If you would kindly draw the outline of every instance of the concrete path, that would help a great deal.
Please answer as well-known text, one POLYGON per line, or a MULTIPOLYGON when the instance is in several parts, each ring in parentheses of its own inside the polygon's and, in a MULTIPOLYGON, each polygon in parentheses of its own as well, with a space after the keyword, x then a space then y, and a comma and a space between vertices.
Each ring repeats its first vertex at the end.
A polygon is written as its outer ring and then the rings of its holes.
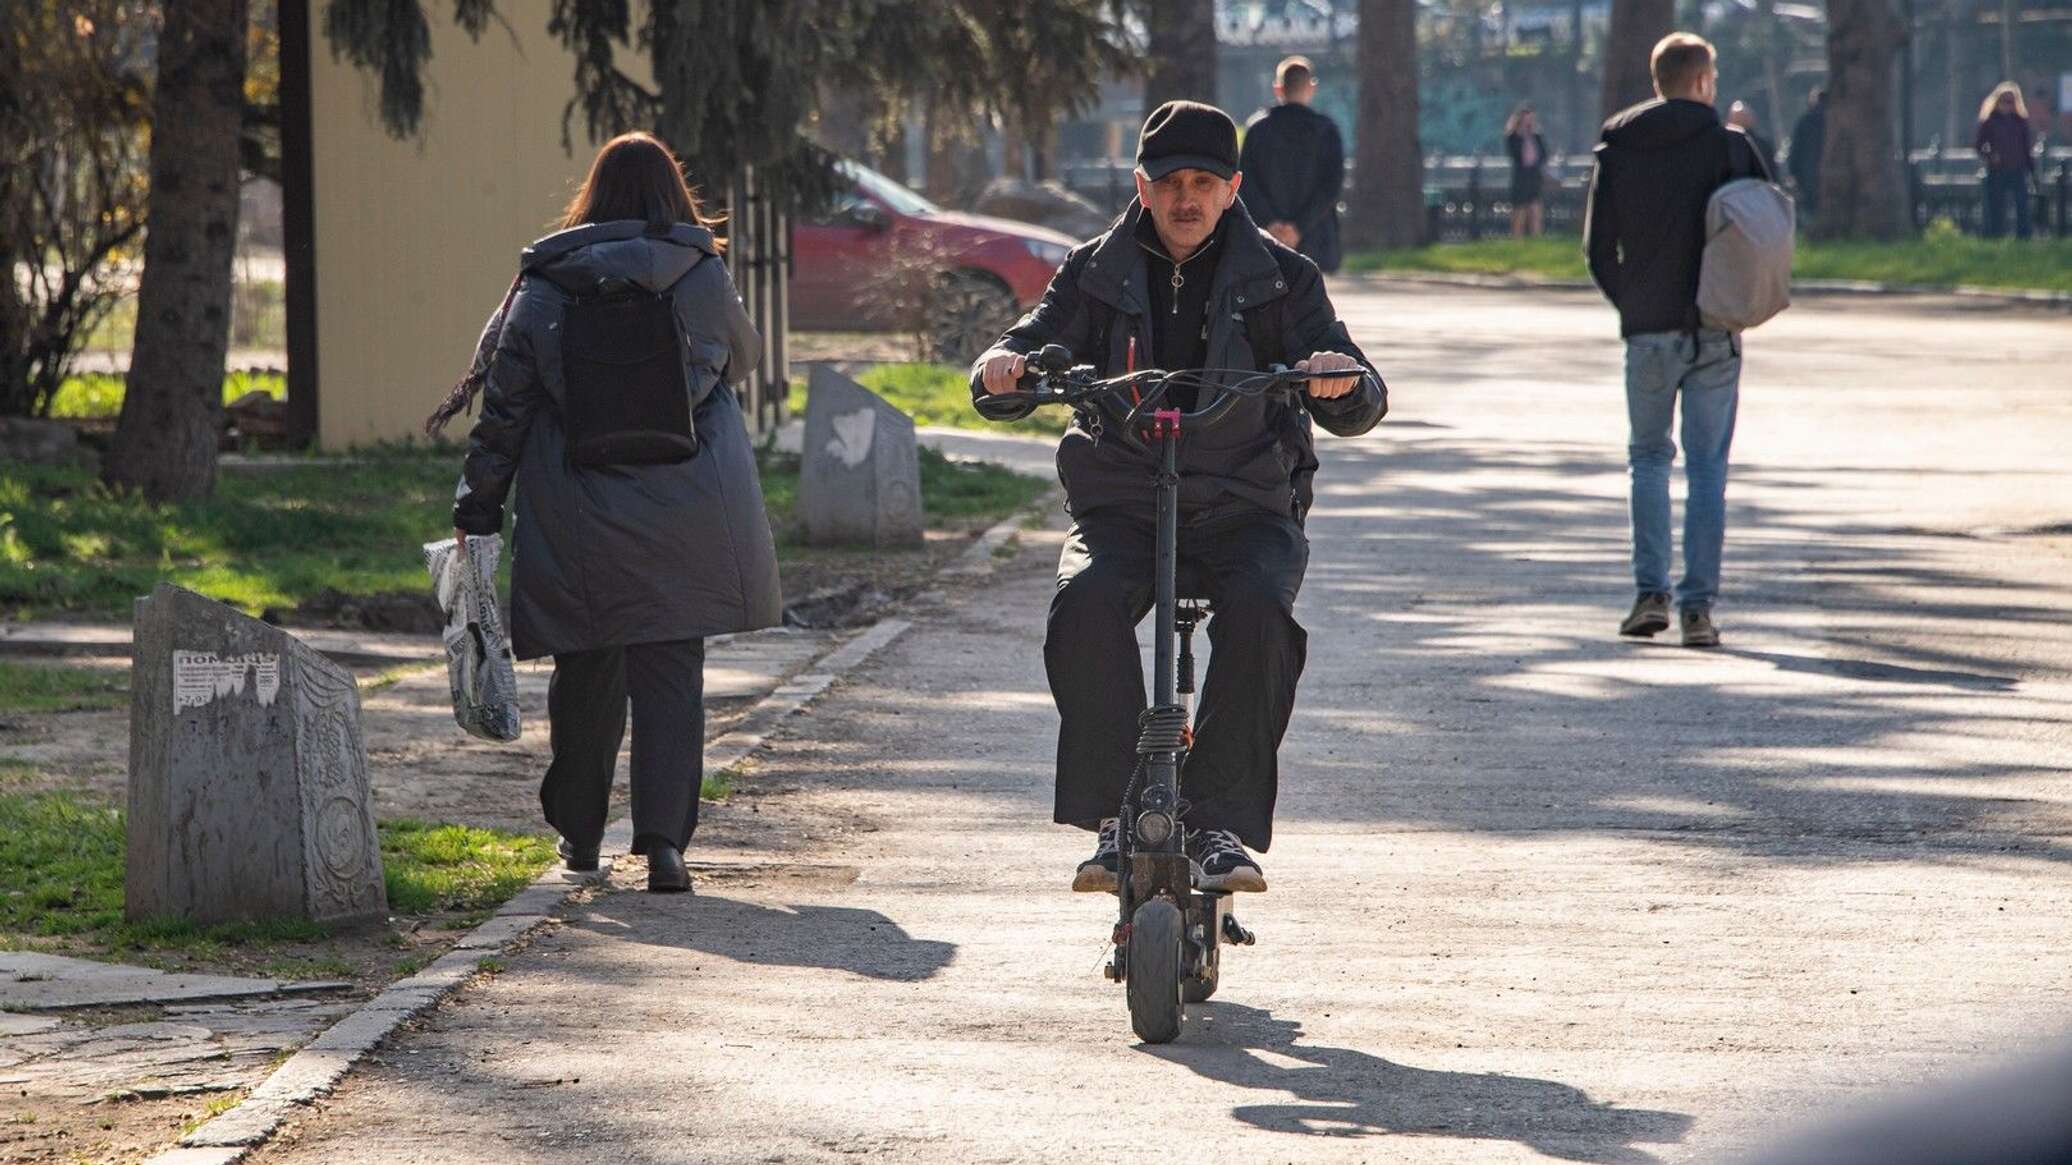
POLYGON ((1133 1044, 1119 991, 1099 978, 1110 908, 1063 890, 1085 837, 1047 825, 1053 722, 1038 655, 1055 530, 979 592, 917 607, 915 629, 791 730, 748 780, 764 821, 817 839, 760 868, 705 880, 693 899, 605 894, 394 1043, 260 1162, 1084 1161, 1118 1155, 1245 1161, 1640 1162, 1702 1159, 1864 1091, 1933 1076, 2044 1038, 2071 1022, 2072 856, 2072 489, 2062 459, 2072 440, 2072 333, 2061 316, 1839 300, 1801 307, 1750 338, 1720 652, 1621 642, 1610 632, 1627 602, 1619 351, 1609 313, 1588 296, 1339 285, 1340 308, 1395 387, 1396 415, 1375 437, 1327 446, 1302 615, 1310 630, 1309 670, 1287 748, 1271 894, 1243 905, 1261 945, 1228 953, 1222 994, 1166 1049, 1133 1044))

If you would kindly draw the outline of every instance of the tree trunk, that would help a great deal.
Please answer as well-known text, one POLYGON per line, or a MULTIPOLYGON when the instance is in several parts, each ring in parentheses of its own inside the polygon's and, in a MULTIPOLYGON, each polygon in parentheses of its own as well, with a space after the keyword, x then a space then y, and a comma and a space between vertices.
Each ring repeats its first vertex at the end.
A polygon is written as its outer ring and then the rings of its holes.
POLYGON ((2001 58, 2000 81, 2016 81, 2017 60, 2016 30, 2019 7, 2017 0, 2002 0, 2000 15, 2000 52, 2001 58))
POLYGON ((1416 0, 1361 0, 1358 38, 1359 118, 1355 154, 1355 170, 1347 233, 1354 246, 1412 247, 1424 241, 1423 165, 1418 135, 1416 0))
POLYGON ((1672 30, 1675 7, 1674 0, 1612 0, 1604 58, 1600 108, 1601 115, 1607 119, 1625 108, 1650 99, 1654 94, 1649 58, 1655 44, 1672 30))
POLYGON ((110 484, 138 489, 156 501, 208 496, 215 481, 239 200, 239 160, 246 53, 246 0, 167 0, 159 38, 150 148, 150 201, 134 343, 124 402, 103 475, 110 484))
POLYGON ((1785 105, 1777 57, 1778 19, 1775 9, 1775 0, 1757 0, 1756 8, 1760 27, 1759 45, 1762 56, 1764 88, 1766 94, 1768 138, 1775 143, 1791 128, 1785 117, 1785 105))
POLYGON ((1144 115, 1171 100, 1184 99, 1217 104, 1217 44, 1214 0, 1149 0, 1145 5, 1150 69, 1145 82, 1144 115))
POLYGON ((1942 150, 1960 149, 1966 140, 1962 127, 1964 123, 1964 48, 1962 35, 1967 4, 1965 0, 1948 0, 1945 9, 1944 35, 1947 90, 1942 150))
POLYGON ((1817 237, 1891 239, 1912 234, 1905 179, 1895 143, 1893 82, 1895 55, 1906 34, 1890 0, 1830 0, 1827 47, 1829 71, 1826 133, 1821 172, 1821 208, 1811 227, 1817 237))
POLYGON ((1019 111, 1009 110, 1001 114, 999 134, 1001 150, 1001 176, 1017 180, 1027 180, 1029 176, 1029 153, 1023 115, 1019 111))
POLYGON ((1593 131, 1593 122, 1586 111, 1583 66, 1585 39, 1585 16, 1583 0, 1571 0, 1571 31, 1567 101, 1570 124, 1569 149, 1578 152, 1589 151, 1597 135, 1593 131))

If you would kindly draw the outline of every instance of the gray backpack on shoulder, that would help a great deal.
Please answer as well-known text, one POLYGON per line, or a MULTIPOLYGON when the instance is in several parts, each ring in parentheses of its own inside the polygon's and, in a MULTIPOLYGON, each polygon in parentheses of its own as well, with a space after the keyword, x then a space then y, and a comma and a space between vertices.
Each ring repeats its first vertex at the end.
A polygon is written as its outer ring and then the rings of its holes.
POLYGON ((1706 208, 1706 239, 1701 260, 1697 304, 1702 325, 1736 332, 1760 325, 1789 306, 1795 231, 1795 205, 1792 198, 1773 182, 1751 176, 1728 181, 1711 195, 1706 208))

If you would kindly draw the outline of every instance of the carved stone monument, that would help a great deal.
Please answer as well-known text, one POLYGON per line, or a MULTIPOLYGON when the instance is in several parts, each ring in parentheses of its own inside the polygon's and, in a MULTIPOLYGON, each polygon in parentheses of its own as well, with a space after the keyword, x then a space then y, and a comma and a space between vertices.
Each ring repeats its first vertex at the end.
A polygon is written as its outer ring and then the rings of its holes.
POLYGON ((814 365, 810 375, 798 502, 807 541, 815 545, 913 546, 923 540, 918 454, 913 420, 864 387, 824 365, 814 365))
POLYGON ((344 923, 386 916, 386 900, 354 676, 283 631, 187 590, 163 583, 135 604, 126 888, 129 918, 180 917, 203 923, 282 918, 344 923))

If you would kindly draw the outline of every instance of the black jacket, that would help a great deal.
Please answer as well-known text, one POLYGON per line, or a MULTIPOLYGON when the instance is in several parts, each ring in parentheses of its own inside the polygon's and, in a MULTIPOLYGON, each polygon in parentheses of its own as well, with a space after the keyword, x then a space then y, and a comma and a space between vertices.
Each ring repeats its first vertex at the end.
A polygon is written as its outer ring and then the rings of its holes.
POLYGON ((1239 163, 1244 176, 1239 194, 1257 224, 1292 223, 1300 233, 1299 251, 1328 273, 1337 271, 1341 258, 1337 208, 1344 182, 1344 152, 1340 131, 1331 118, 1300 103, 1284 103, 1255 114, 1248 123, 1239 163))
MULTIPOLYGON (((1239 203, 1227 211, 1219 257, 1210 282, 1205 367, 1262 370, 1275 363, 1291 364, 1319 351, 1336 351, 1368 363, 1336 316, 1314 263, 1262 234, 1239 203)), ((1316 468, 1310 416, 1338 435, 1355 436, 1369 431, 1387 411, 1386 387, 1371 374, 1351 394, 1328 401, 1305 396, 1299 409, 1255 399, 1242 402, 1213 429, 1187 435, 1181 447, 1182 512, 1194 513, 1240 500, 1301 520, 1310 504, 1310 482, 1316 468)), ((1131 338, 1137 340, 1137 368, 1166 367, 1151 341, 1146 253, 1137 236, 1143 208, 1134 201, 1110 231, 1074 250, 1054 277, 1041 302, 1001 339, 999 346, 1023 354, 1057 342, 1105 376, 1124 372, 1131 338)), ((1110 412, 1092 430, 1078 417, 1060 442, 1056 462, 1074 516, 1113 506, 1152 508, 1155 460, 1120 437, 1096 431, 1119 423, 1121 414, 1110 412)), ((971 386, 976 408, 991 420, 1017 420, 1035 407, 1012 395, 987 395, 974 366, 971 386)))
POLYGON ((549 235, 523 252, 523 281, 512 299, 473 430, 453 513, 454 525, 475 535, 499 532, 508 491, 517 484, 511 604, 513 646, 520 659, 646 642, 669 641, 767 627, 780 621, 781 603, 773 542, 744 419, 728 381, 744 381, 757 364, 761 346, 708 231, 683 223, 656 237, 639 221, 592 224, 549 235), (585 468, 571 463, 562 418, 569 389, 563 375, 560 341, 567 305, 611 281, 669 294, 684 340, 686 378, 700 450, 687 462, 585 468))
POLYGON ((1622 335, 1696 330, 1699 325, 1696 299, 1708 199, 1724 182, 1741 177, 1769 177, 1743 132, 1723 124, 1712 106, 1684 99, 1657 99, 1625 110, 1605 123, 1596 155, 1585 225, 1585 248, 1593 280, 1619 310, 1622 335))

